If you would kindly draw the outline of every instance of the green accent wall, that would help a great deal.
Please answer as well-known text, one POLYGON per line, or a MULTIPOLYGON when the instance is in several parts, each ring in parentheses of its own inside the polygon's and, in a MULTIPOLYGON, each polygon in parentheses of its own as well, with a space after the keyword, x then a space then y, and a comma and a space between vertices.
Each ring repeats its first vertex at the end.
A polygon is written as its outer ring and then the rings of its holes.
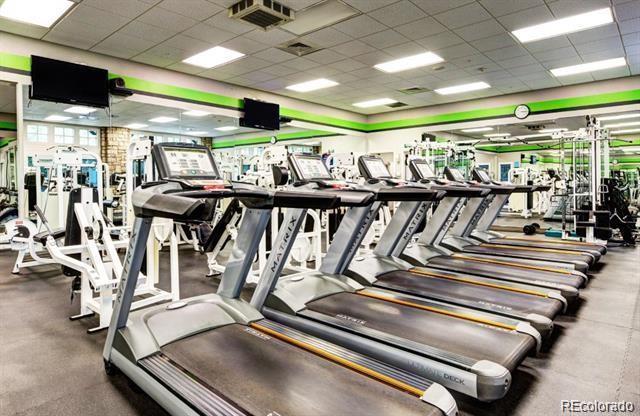
POLYGON ((7 146, 10 143, 16 140, 16 138, 10 138, 6 137, 4 138, 0 138, 0 148, 7 146))
MULTIPOLYGON (((508 146, 479 146, 475 149, 495 153, 504 153, 515 152, 532 151, 553 150, 557 150, 560 148, 558 144, 550 143, 538 144, 540 145, 527 144, 508 146)), ((640 146, 640 138, 628 140, 611 140, 609 144, 610 148, 630 146, 640 146)), ((565 143, 563 148, 570 150, 572 146, 570 143, 565 143)))
MULTIPOLYGON (((213 139, 212 148, 219 149, 241 146, 261 144, 271 143, 270 142, 272 136, 262 136, 258 137, 254 137, 242 139, 213 139)), ((304 139, 320 137, 339 136, 341 134, 319 130, 311 130, 307 131, 303 131, 290 133, 285 133, 276 135, 278 142, 300 139, 304 139)))
POLYGON ((7 130, 16 131, 17 129, 17 124, 16 122, 6 121, 0 121, 0 130, 7 130))

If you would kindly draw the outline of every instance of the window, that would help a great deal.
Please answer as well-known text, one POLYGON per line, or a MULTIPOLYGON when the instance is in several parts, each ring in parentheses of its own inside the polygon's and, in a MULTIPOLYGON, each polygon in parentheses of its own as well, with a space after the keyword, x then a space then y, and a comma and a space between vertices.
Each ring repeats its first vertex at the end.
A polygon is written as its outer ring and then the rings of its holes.
POLYGON ((48 140, 48 126, 43 125, 39 125, 29 124, 27 127, 27 140, 30 142, 35 142, 46 143, 48 140))
POLYGON ((97 131, 84 129, 78 129, 79 145, 92 146, 97 146, 98 142, 97 131))
POLYGON ((54 142, 58 144, 74 144, 75 138, 75 131, 73 128, 63 127, 54 127, 54 142))

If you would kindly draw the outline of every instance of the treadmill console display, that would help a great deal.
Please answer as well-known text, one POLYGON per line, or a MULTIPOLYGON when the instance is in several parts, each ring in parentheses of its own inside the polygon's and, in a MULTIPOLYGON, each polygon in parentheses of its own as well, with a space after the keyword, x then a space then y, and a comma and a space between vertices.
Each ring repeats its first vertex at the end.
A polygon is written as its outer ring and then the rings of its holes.
POLYGON ((363 161, 372 178, 391 178, 392 176, 383 160, 378 158, 363 158, 363 161))
POLYGON ((306 156, 296 156, 295 159, 296 164, 299 170, 301 180, 323 179, 328 180, 332 180, 333 178, 323 161, 320 157, 306 156))
POLYGON ((450 170, 453 180, 459 182, 464 182, 465 180, 464 175, 458 169, 454 168, 450 168, 450 170))
POLYGON ((424 179, 435 178, 436 176, 429 164, 423 161, 419 161, 421 162, 415 162, 414 164, 421 176, 420 180, 421 179, 424 179))
POLYGON ((490 183, 491 181, 491 180, 487 171, 483 169, 477 169, 476 171, 479 177, 483 183, 490 183))
POLYGON ((219 186, 223 183, 212 155, 210 149, 204 146, 183 144, 163 143, 152 146, 152 153, 154 162, 162 179, 180 180, 181 181, 195 187, 209 187, 214 185, 219 186))

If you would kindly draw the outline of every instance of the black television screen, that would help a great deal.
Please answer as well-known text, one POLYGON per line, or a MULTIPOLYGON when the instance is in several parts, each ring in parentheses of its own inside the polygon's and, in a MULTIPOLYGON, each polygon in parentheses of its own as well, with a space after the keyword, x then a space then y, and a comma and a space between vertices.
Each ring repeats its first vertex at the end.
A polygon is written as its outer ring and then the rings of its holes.
POLYGON ((108 107, 109 101, 108 71, 103 69, 56 60, 32 55, 31 60, 31 70, 32 86, 29 98, 71 104, 78 104, 96 107, 108 107))
POLYGON ((268 130, 280 130, 280 124, 279 105, 250 99, 245 97, 244 102, 244 116, 241 120, 241 126, 246 127, 268 130))

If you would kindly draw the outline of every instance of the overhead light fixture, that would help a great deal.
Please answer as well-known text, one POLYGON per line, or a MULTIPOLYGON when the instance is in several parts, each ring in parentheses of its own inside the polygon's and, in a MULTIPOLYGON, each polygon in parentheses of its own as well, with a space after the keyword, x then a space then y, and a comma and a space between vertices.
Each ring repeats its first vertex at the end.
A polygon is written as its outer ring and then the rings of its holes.
POLYGON ((640 132, 640 128, 636 128, 638 129, 629 129, 612 131, 609 133, 613 135, 624 134, 638 133, 640 132))
POLYGON ((195 117, 201 117, 206 116, 212 114, 210 113, 205 111, 197 110, 190 110, 182 113, 183 115, 195 117))
POLYGON ((220 46, 216 46, 192 56, 182 61, 183 62, 188 64, 205 68, 213 68, 233 61, 245 56, 245 54, 229 49, 220 46))
POLYGON ((317 79, 287 86, 286 89, 287 89, 299 92, 308 92, 320 89, 331 87, 338 85, 338 83, 327 79, 321 78, 322 79, 317 79))
POLYGON ((493 133, 489 134, 485 134, 482 136, 490 138, 501 137, 508 137, 512 135, 509 133, 493 133))
POLYGON ((566 128, 554 128, 550 129, 542 129, 538 132, 543 133, 552 133, 565 131, 569 130, 566 128))
POLYGON ((365 101, 354 103, 353 102, 353 106, 359 107, 362 108, 367 108, 385 105, 392 104, 397 102, 398 101, 393 99, 387 98, 379 98, 381 99, 376 99, 365 101))
POLYGON ((556 77, 572 75, 618 67, 626 65, 626 59, 622 57, 620 58, 616 58, 598 61, 570 66, 551 69, 551 73, 556 77))
POLYGON ((464 132, 469 133, 478 132, 491 131, 494 129, 491 127, 477 127, 479 128, 462 129, 461 131, 464 132))
POLYGON ((64 116, 60 115, 49 115, 44 119, 45 121, 60 122, 69 120, 73 117, 64 116))
POLYGON ((149 126, 147 124, 139 123, 132 123, 124 126, 125 128, 134 129, 141 129, 149 126))
POLYGON ((640 113, 626 113, 628 114, 623 114, 610 116, 606 116, 602 117, 596 116, 598 120, 603 121, 621 120, 622 119, 636 118, 640 117, 640 113))
POLYGON ((222 131, 231 131, 236 130, 240 127, 234 126, 223 126, 215 128, 215 130, 222 131))
POLYGON ((190 131, 185 134, 196 136, 205 136, 209 134, 207 131, 190 131))
POLYGON ((479 90, 483 89, 490 88, 490 85, 485 82, 476 82, 472 83, 459 85, 437 89, 433 90, 437 93, 441 95, 448 95, 461 93, 479 90))
POLYGON ((438 55, 432 52, 426 52, 418 54, 374 65, 374 68, 384 72, 392 73, 421 67, 445 61, 444 59, 438 55))
POLYGON ((96 108, 81 106, 75 106, 65 109, 64 111, 69 113, 85 115, 97 111, 97 109, 96 108))
POLYGON ((573 33, 600 26, 613 22, 613 16, 610 8, 605 8, 579 14, 541 24, 526 27, 521 29, 515 30, 512 33, 520 42, 525 43, 554 37, 566 34, 573 33))
POLYGON ((634 122, 626 122, 613 124, 609 124, 602 127, 606 128, 614 128, 625 127, 636 126, 640 125, 640 121, 636 121, 634 122))
POLYGON ((74 2, 67 0, 5 0, 0 7, 0 16, 13 20, 49 28, 66 12, 74 5, 74 2))
POLYGON ((148 120, 151 122, 158 123, 167 123, 179 120, 176 118, 164 116, 160 116, 148 120))

